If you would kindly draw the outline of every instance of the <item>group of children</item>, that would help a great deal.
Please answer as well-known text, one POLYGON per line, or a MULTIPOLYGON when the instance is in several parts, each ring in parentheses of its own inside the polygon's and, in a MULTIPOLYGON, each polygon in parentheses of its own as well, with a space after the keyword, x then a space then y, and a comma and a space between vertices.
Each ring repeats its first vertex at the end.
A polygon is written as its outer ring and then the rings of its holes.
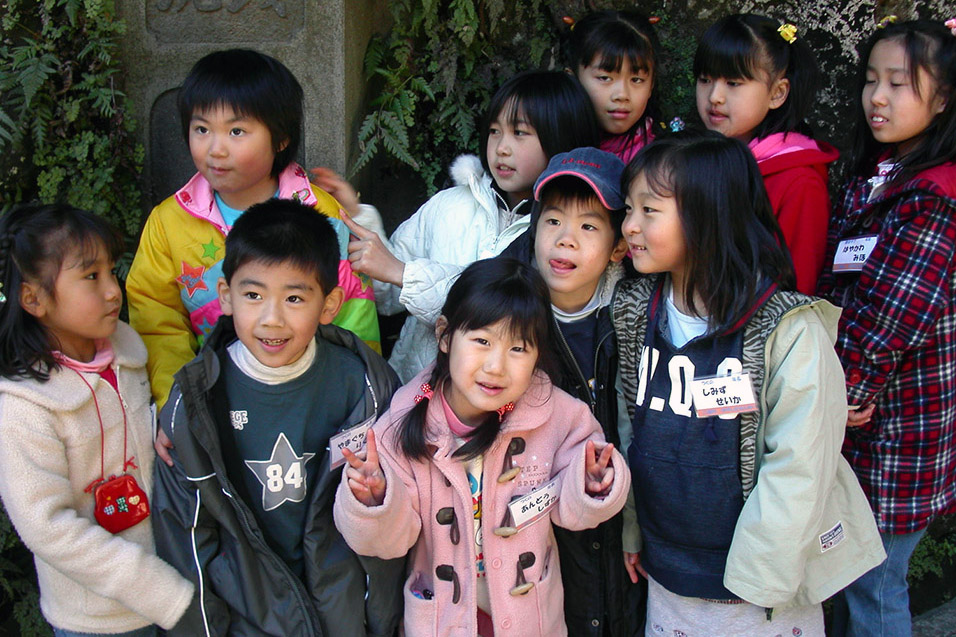
POLYGON ((905 573, 910 553, 933 517, 956 510, 956 372, 956 25, 886 21, 862 47, 855 140, 841 204, 830 214, 826 172, 837 151, 812 138, 804 120, 815 99, 816 65, 798 29, 754 14, 725 17, 703 34, 694 63, 699 115, 708 131, 664 133, 657 108, 659 45, 650 21, 632 12, 604 11, 583 17, 569 33, 567 71, 515 75, 494 94, 482 124, 482 157, 460 157, 451 168, 453 181, 386 238, 378 214, 332 171, 316 169, 313 183, 294 161, 300 141, 303 92, 290 72, 273 58, 244 49, 211 53, 196 64, 179 93, 180 118, 198 174, 148 218, 127 283, 131 328, 117 320, 122 298, 112 269, 123 243, 97 216, 63 205, 19 207, 0 221, 0 495, 17 530, 36 558, 43 612, 58 635, 223 635, 636 635, 824 635, 821 601, 838 594, 832 635, 909 634, 905 573), (376 305, 379 313, 410 313, 387 365, 379 354, 376 305))

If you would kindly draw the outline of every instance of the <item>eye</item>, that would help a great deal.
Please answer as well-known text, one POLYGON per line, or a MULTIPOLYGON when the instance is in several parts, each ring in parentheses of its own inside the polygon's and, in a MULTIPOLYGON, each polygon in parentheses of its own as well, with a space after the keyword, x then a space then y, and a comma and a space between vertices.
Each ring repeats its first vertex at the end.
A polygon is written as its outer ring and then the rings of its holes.
POLYGON ((119 278, 119 270, 118 266, 114 266, 110 269, 110 273, 114 278, 119 278))
POLYGON ((726 82, 728 86, 733 87, 737 87, 742 85, 744 81, 735 79, 731 79, 726 82))
POLYGON ((490 127, 489 130, 489 136, 495 136, 500 134, 500 129, 496 127, 490 127))
POLYGON ((477 344, 486 346, 489 345, 489 341, 487 339, 480 337, 474 337, 472 340, 477 344))
POLYGON ((291 296, 287 297, 286 301, 290 303, 297 304, 303 302, 304 302, 304 300, 301 296, 297 295, 289 295, 291 296))
POLYGON ((560 225, 560 221, 555 218, 551 217, 546 219, 545 220, 545 224, 548 225, 554 226, 558 226, 560 225))
POLYGON ((642 212, 646 214, 650 213, 657 212, 657 210, 649 206, 643 206, 642 208, 642 212))
POLYGON ((528 348, 524 345, 516 345, 511 348, 511 350, 517 353, 526 353, 528 352, 528 348))
POLYGON ((598 228, 592 224, 582 224, 581 228, 587 231, 596 231, 598 228))
POLYGON ((698 84, 705 85, 711 83, 711 78, 706 76, 698 76, 697 81, 698 84))
POLYGON ((206 126, 202 125, 195 125, 193 128, 193 132, 197 134, 203 135, 207 133, 208 132, 208 128, 206 126))
POLYGON ((257 292, 253 291, 248 291, 242 294, 244 297, 250 300, 259 300, 263 297, 257 292))
POLYGON ((229 134, 232 136, 239 136, 244 134, 246 132, 242 129, 237 127, 231 129, 229 134))
POLYGON ((631 78, 631 82, 635 84, 641 84, 645 82, 645 78, 637 76, 635 76, 631 78))
POLYGON ((96 280, 100 277, 99 276, 98 272, 93 271, 95 272, 90 272, 85 275, 83 279, 92 280, 96 280))

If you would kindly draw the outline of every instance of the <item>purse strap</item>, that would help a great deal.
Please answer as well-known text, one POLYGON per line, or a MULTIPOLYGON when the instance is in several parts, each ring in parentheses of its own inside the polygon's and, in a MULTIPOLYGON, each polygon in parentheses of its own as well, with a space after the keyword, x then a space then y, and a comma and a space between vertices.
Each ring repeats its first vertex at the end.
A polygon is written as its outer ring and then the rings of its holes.
MULTIPOLYGON (((101 473, 99 478, 91 482, 83 491, 87 493, 91 492, 96 486, 105 481, 104 457, 105 455, 105 435, 103 422, 96 395, 91 385, 82 373, 77 370, 72 370, 77 373, 80 378, 90 391, 99 422, 101 443, 101 473)), ((128 468, 138 469, 138 466, 134 462, 135 455, 126 459, 127 449, 127 442, 128 428, 126 411, 124 406, 123 401, 118 389, 118 378, 116 391, 123 416, 124 432, 124 443, 123 458, 124 460, 122 470, 125 474, 128 468)))

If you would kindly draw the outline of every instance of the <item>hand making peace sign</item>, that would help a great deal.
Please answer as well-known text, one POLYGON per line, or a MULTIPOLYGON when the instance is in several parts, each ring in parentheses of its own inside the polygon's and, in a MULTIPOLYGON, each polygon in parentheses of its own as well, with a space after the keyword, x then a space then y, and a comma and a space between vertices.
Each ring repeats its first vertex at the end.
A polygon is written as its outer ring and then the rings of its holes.
POLYGON ((379 506, 384 502, 386 483, 386 479, 379 463, 374 431, 370 429, 367 434, 365 460, 361 459, 347 448, 343 448, 342 452, 349 465, 346 469, 348 484, 354 496, 361 502, 367 506, 379 506))

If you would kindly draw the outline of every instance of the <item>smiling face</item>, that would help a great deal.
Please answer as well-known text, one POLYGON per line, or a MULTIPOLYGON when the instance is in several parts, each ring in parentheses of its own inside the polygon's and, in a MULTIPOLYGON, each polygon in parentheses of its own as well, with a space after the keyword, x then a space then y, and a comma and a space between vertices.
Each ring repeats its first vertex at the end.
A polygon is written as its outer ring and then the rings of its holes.
POLYGON ((905 50, 898 38, 878 41, 872 48, 867 66, 864 88, 862 92, 862 104, 867 123, 874 137, 879 143, 898 144, 897 159, 909 152, 937 114, 945 109, 945 101, 937 95, 937 83, 925 69, 920 68, 917 74, 919 84, 918 89, 913 84, 905 50))
POLYGON ((276 264, 252 261, 237 267, 229 283, 221 277, 218 284, 220 304, 224 314, 233 316, 236 331, 240 340, 259 362, 270 367, 279 367, 293 363, 300 358, 315 335, 319 325, 331 323, 342 302, 342 290, 336 286, 328 295, 324 294, 315 273, 285 262, 276 264))
POLYGON ((448 354, 450 379, 443 386, 443 394, 450 407, 463 423, 470 426, 478 425, 491 413, 510 402, 516 402, 530 386, 538 356, 537 348, 511 332, 510 325, 503 320, 481 328, 470 330, 459 330, 450 335, 444 334, 447 323, 441 316, 436 326, 440 350, 448 354))
POLYGON ((645 176, 642 172, 632 181, 626 198, 627 212, 622 227, 624 236, 630 249, 634 268, 644 274, 665 272, 671 274, 675 289, 682 290, 687 268, 686 243, 677 204, 676 197, 659 195, 650 186, 645 176))
POLYGON ((552 305, 566 312, 575 312, 584 307, 593 296, 599 282, 609 263, 621 261, 627 249, 624 239, 616 239, 610 211, 595 196, 585 200, 549 196, 542 203, 542 209, 536 228, 534 251, 537 268, 549 287, 552 305))
POLYGON ((43 289, 39 283, 25 281, 21 289, 21 305, 39 321, 55 338, 59 351, 72 359, 84 362, 92 361, 96 351, 95 340, 108 338, 115 332, 122 300, 121 291, 113 270, 114 266, 104 246, 98 245, 92 255, 84 254, 78 247, 71 250, 64 259, 63 264, 54 281, 52 294, 43 289))
POLYGON ((508 121, 508 114, 514 110, 510 101, 503 107, 489 127, 486 156, 493 178, 498 186, 506 195, 509 205, 513 207, 521 201, 530 197, 534 183, 547 166, 548 160, 536 131, 519 107, 514 123, 508 121))
POLYGON ((760 71, 754 79, 713 77, 701 74, 696 80, 696 100, 698 113, 706 128, 719 132, 725 136, 735 138, 745 143, 749 143, 755 135, 755 130, 763 121, 769 111, 780 107, 785 103, 789 92, 789 79, 779 78, 771 82, 765 71, 760 71))
POLYGON ((633 127, 644 113, 652 92, 653 84, 653 76, 651 72, 634 68, 628 59, 623 59, 620 69, 608 71, 601 68, 602 57, 598 55, 588 66, 579 66, 576 75, 592 101, 595 113, 604 132, 615 135, 626 133, 633 127))
POLYGON ((195 112, 190 122, 188 139, 191 156, 197 169, 228 206, 240 211, 271 198, 277 190, 278 180, 271 175, 275 154, 270 131, 263 122, 255 118, 240 116, 227 104, 219 107, 195 112))

